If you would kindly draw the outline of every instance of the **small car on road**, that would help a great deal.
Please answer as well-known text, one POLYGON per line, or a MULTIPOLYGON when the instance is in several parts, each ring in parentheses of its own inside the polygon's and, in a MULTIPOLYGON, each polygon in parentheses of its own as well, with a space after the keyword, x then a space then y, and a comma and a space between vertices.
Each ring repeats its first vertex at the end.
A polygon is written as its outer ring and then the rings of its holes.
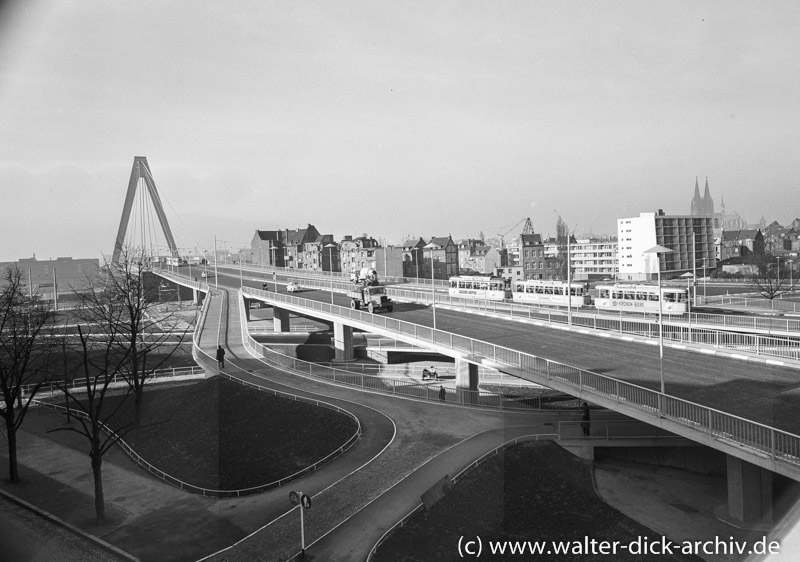
POLYGON ((287 292, 291 292, 292 293, 301 291, 300 287, 296 282, 292 281, 287 284, 286 288, 287 292))

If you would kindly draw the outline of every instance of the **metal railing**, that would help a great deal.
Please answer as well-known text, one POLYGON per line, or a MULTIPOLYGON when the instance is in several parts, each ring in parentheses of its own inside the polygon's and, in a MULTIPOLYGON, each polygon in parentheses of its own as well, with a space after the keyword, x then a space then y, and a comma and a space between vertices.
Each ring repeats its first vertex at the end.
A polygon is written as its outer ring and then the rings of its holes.
MULTIPOLYGON (((32 384, 21 386, 21 399, 23 399, 39 385, 36 395, 38 396, 63 394, 64 387, 71 392, 81 392, 85 390, 87 378, 77 378, 79 379, 66 380, 58 382, 50 382, 40 385, 32 384)), ((204 371, 201 367, 195 366, 189 367, 182 367, 159 369, 149 374, 145 378, 145 384, 152 382, 162 382, 165 380, 173 380, 179 377, 196 377, 204 374, 204 371)), ((130 376, 128 373, 120 373, 112 376, 109 385, 112 387, 126 385, 130 376)), ((103 384, 109 379, 103 378, 103 384)))
POLYGON ((570 366, 517 350, 493 344, 461 335, 403 321, 387 315, 376 315, 343 307, 287 295, 266 292, 244 287, 241 292, 295 308, 299 312, 306 311, 344 320, 360 329, 381 331, 389 336, 444 348, 461 356, 468 355, 478 360, 489 361, 497 368, 534 376, 546 386, 567 389, 572 393, 589 398, 596 403, 614 403, 653 421, 657 426, 667 420, 676 424, 698 440, 710 439, 721 445, 747 450, 757 458, 765 458, 795 474, 800 466, 800 436, 709 407, 600 374, 570 366))
MULTIPOLYGON (((421 379, 428 366, 424 365, 401 365, 370 363, 343 363, 317 362, 316 365, 372 376, 404 377, 421 379)), ((529 388, 533 385, 542 389, 540 385, 478 365, 478 376, 482 382, 511 387, 529 388)), ((436 368, 439 378, 455 379, 456 375, 455 368, 449 367, 443 367, 439 364, 436 368)))
MULTIPOLYGON (((733 329, 743 329, 790 332, 797 332, 800 336, 800 319, 775 319, 692 313, 690 318, 686 315, 670 317, 666 315, 662 323, 664 341, 680 344, 708 346, 735 352, 800 362, 800 338, 741 333, 696 326, 712 324, 733 329)), ((436 303, 469 311, 474 310, 520 318, 565 324, 570 320, 565 308, 537 307, 517 304, 507 301, 492 301, 454 297, 444 294, 435 294, 436 303)), ((588 328, 651 338, 658 338, 658 318, 654 315, 639 317, 627 314, 614 315, 573 311, 571 315, 572 325, 588 328)), ((402 289, 387 287, 387 293, 391 298, 426 303, 432 303, 434 292, 402 289)), ((323 279, 309 279, 304 282, 306 286, 327 289, 331 288, 331 281, 323 279)), ((353 285, 348 281, 333 283, 333 289, 342 293, 352 289, 353 285)), ((441 286, 446 287, 447 281, 441 281, 441 286)))
MULTIPOLYGON (((318 406, 333 409, 351 417, 356 421, 357 430, 343 445, 313 464, 291 475, 267 484, 242 489, 230 490, 224 490, 210 489, 188 483, 157 468, 142 457, 123 439, 105 424, 99 422, 101 429, 111 437, 133 461, 157 478, 182 490, 210 497, 239 497, 259 493, 282 485, 318 468, 350 448, 360 437, 362 432, 359 420, 351 413, 334 405, 295 396, 295 400, 308 402, 318 406)), ((229 379, 258 390, 272 393, 276 395, 285 394, 270 389, 266 389, 228 375, 229 379)), ((33 400, 36 405, 51 409, 62 411, 67 411, 67 407, 47 401, 33 400)), ((71 409, 71 414, 89 420, 88 414, 79 410, 71 409)))
POLYGON ((338 368, 306 361, 280 353, 254 340, 246 331, 246 319, 242 313, 242 333, 246 334, 244 345, 249 352, 271 366, 301 375, 375 392, 433 402, 443 402, 460 406, 519 411, 535 411, 545 409, 577 410, 581 402, 576 398, 566 398, 562 395, 557 396, 521 397, 504 395, 487 391, 475 391, 443 387, 440 381, 427 384, 410 380, 406 381, 380 377, 365 373, 353 372, 345 368, 338 368), (444 389, 444 397, 439 393, 444 389))
MULTIPOLYGON (((721 306, 726 305, 747 308, 753 308, 775 310, 790 312, 800 312, 800 303, 783 298, 784 293, 773 299, 768 299, 761 297, 741 297, 726 295, 704 297, 704 303, 711 305, 717 304, 721 306)), ((791 293, 790 297, 796 297, 797 295, 791 293)))
MULTIPOLYGON (((708 346, 726 350, 795 361, 800 361, 800 338, 750 334, 705 328, 699 328, 687 322, 679 322, 677 317, 665 316, 662 324, 664 340, 680 344, 708 346)), ((518 319, 538 320, 550 323, 568 324, 569 318, 565 308, 542 308, 516 304, 505 301, 490 301, 459 298, 436 294, 436 303, 467 311, 478 311, 507 316, 518 319)), ((641 318, 628 314, 608 315, 573 311, 571 317, 572 325, 596 330, 600 330, 651 338, 658 338, 659 325, 656 318, 641 318)), ((431 293, 402 290, 389 291, 391 297, 419 302, 432 302, 431 293)), ((728 327, 770 329, 766 319, 754 319, 749 326, 743 317, 741 321, 733 320, 728 321, 728 327)), ((800 321, 786 319, 781 323, 791 329, 800 328, 800 321)))
MULTIPOLYGON (((220 490, 210 489, 188 483, 157 468, 142 457, 123 439, 110 428, 101 422, 101 429, 113 438, 132 460, 153 475, 167 483, 186 491, 212 497, 238 497, 262 492, 282 485, 318 468, 350 448, 359 440, 362 433, 360 421, 354 414, 333 404, 259 386, 226 373, 220 373, 220 375, 253 389, 288 399, 307 403, 335 411, 353 419, 356 425, 356 431, 345 443, 321 459, 299 471, 273 482, 253 487, 233 490, 220 490)), ((161 377, 176 377, 186 373, 194 374, 216 366, 216 360, 199 348, 198 344, 212 298, 209 291, 206 298, 193 336, 194 348, 197 352, 198 363, 205 363, 206 367, 197 367, 165 369, 157 373, 161 377)), ((67 411, 67 408, 51 401, 34 399, 31 404, 61 411, 67 411)), ((81 411, 70 409, 71 414, 88 419, 88 415, 81 411)), ((80 382, 85 384, 85 379, 77 379, 70 382, 77 387, 80 382)), ((218 294, 220 299, 224 299, 225 293, 218 294)), ((59 388, 50 390, 55 392, 64 391, 59 388)), ((120 380, 111 382, 125 382, 120 374, 120 380)), ((221 305, 220 313, 225 309, 221 305)))
POLYGON ((647 423, 633 420, 593 420, 589 421, 558 421, 558 440, 580 439, 613 440, 640 439, 686 439, 666 430, 647 423), (588 423, 589 434, 584 433, 584 426, 588 423))

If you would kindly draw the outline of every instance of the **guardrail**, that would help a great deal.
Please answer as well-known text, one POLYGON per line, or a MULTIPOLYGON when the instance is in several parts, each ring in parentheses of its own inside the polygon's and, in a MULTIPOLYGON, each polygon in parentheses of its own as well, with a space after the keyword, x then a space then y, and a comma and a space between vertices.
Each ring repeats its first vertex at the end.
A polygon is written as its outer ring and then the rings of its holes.
MULTIPOLYGON (((372 376, 417 377, 421 378, 428 366, 424 365, 401 365, 379 364, 317 362, 316 365, 372 376)), ((478 378, 483 382, 510 387, 530 388, 531 386, 542 387, 534 383, 478 365, 478 378)), ((439 378, 455 379, 456 374, 454 368, 438 366, 437 373, 439 378)))
MULTIPOLYGON (((697 327, 698 324, 713 324, 734 329, 742 329, 795 332, 800 336, 800 319, 774 319, 698 313, 688 315, 674 316, 665 315, 662 322, 664 340, 680 344, 707 345, 717 348, 800 362, 800 337, 795 339, 787 337, 741 333, 697 327)), ((429 290, 420 291, 387 287, 387 294, 392 298, 432 304, 434 297, 437 304, 458 308, 510 315, 512 317, 566 324, 570 317, 573 325, 652 338, 658 338, 657 315, 644 315, 640 318, 630 314, 613 315, 574 310, 570 316, 565 308, 551 308, 517 304, 507 301, 491 301, 453 297, 443 294, 435 294, 429 290)), ((330 279, 305 279, 303 286, 345 292, 352 289, 352 283, 343 280, 331 283, 330 279)), ((447 281, 441 281, 438 286, 447 287, 447 281)))
MULTIPOLYGON (((188 483, 159 469, 144 459, 125 441, 109 427, 101 422, 101 429, 113 438, 132 460, 153 475, 167 483, 186 491, 210 497, 238 497, 262 492, 282 485, 318 468, 350 448, 360 439, 362 428, 359 419, 349 411, 329 403, 262 387, 225 373, 219 373, 228 379, 259 391, 329 409, 350 417, 355 421, 356 431, 345 443, 318 461, 301 470, 283 478, 267 484, 236 490, 218 490, 205 488, 188 483)), ((200 334, 205 325, 205 320, 210 304, 212 296, 208 291, 193 337, 194 346, 198 353, 198 358, 206 364, 206 369, 216 365, 216 360, 200 349, 198 345, 200 334)), ((206 371, 202 366, 198 367, 167 369, 163 370, 162 376, 177 376, 188 371, 193 374, 206 371)), ((49 401, 34 399, 31 404, 67 412, 67 408, 49 401)), ((70 409, 71 414, 88 419, 88 415, 82 411, 70 409)), ((77 379, 72 382, 75 387, 80 382, 85 384, 85 379, 77 379)), ((125 382, 120 374, 120 381, 113 382, 125 382)), ((224 299, 225 293, 221 293, 220 298, 224 299)), ((225 309, 221 305, 220 314, 225 309)), ((218 330, 218 342, 220 337, 218 330)))
POLYGON ((588 422, 583 421, 558 421, 558 440, 583 439, 605 440, 646 439, 686 439, 666 430, 646 423, 633 420, 592 420, 588 422), (585 434, 582 426, 588 423, 589 434, 585 434))
POLYGON ((246 331, 246 319, 243 314, 241 319, 244 344, 248 351, 274 367, 301 375, 385 394, 402 396, 419 400, 455 404, 460 406, 519 411, 536 411, 546 409, 562 409, 577 410, 581 402, 576 398, 566 399, 562 396, 522 397, 507 397, 493 392, 456 389, 447 388, 439 384, 428 385, 412 381, 403 381, 377 377, 368 374, 349 371, 345 368, 336 368, 316 363, 309 362, 282 354, 256 341, 246 331), (440 393, 443 388, 444 398, 440 393))
POLYGON ((403 321, 387 315, 376 315, 348 308, 276 293, 270 293, 245 287, 242 292, 296 308, 300 312, 309 311, 347 320, 361 329, 382 331, 388 335, 400 339, 410 339, 450 350, 459 354, 490 362, 500 370, 504 368, 534 376, 546 386, 564 389, 576 395, 590 397, 592 402, 600 404, 613 404, 652 420, 655 425, 660 425, 666 420, 675 424, 697 440, 711 439, 721 447, 748 451, 757 463, 762 458, 770 460, 777 469, 786 470, 797 477, 800 466, 800 436, 709 407, 600 374, 580 369, 523 352, 452 333, 403 321))
MULTIPOLYGON (((665 315, 662 323, 664 340, 680 344, 708 345, 716 348, 796 361, 800 360, 800 338, 794 339, 785 337, 749 334, 696 327, 688 323, 677 323, 676 319, 665 315)), ((513 318, 545 321, 549 323, 567 324, 570 320, 567 312, 564 308, 550 309, 515 304, 505 301, 489 301, 458 298, 436 294, 436 305, 447 305, 451 307, 509 316, 513 318)), ((659 325, 655 319, 638 318, 630 315, 603 315, 572 311, 571 324, 575 326, 652 338, 658 338, 659 325)), ((432 302, 431 292, 395 290, 388 293, 393 297, 418 302, 432 302)), ((731 319, 729 326, 740 328, 747 327, 759 327, 759 322, 753 322, 752 326, 731 319)), ((787 326, 800 328, 800 322, 786 321, 787 326)))
MULTIPOLYGON (((328 331, 330 328, 323 326, 307 324, 290 324, 289 331, 292 332, 300 332, 304 333, 322 331, 328 331)), ((255 334, 275 334, 274 327, 270 326, 248 326, 248 332, 255 334)))
MULTIPOLYGON (((353 414, 334 405, 295 396, 295 400, 308 402, 320 406, 336 410, 353 418, 357 425, 357 431, 343 445, 313 464, 293 474, 273 482, 258 486, 233 490, 222 490, 208 489, 188 483, 157 468, 142 457, 123 439, 104 423, 98 422, 102 430, 110 436, 133 461, 157 478, 182 490, 210 497, 239 497, 259 493, 285 484, 309 472, 315 471, 320 466, 328 462, 351 447, 360 437, 362 432, 360 422, 353 414)), ((227 378, 258 390, 280 395, 285 393, 264 388, 228 375, 227 378)), ((32 400, 34 404, 47 408, 62 411, 67 411, 67 407, 41 400, 32 400)), ((71 409, 71 414, 89 420, 88 414, 79 410, 71 409)))
MULTIPOLYGON (((86 378, 68 380, 57 382, 51 382, 40 385, 36 396, 47 394, 54 395, 59 393, 64 394, 62 389, 66 388, 72 392, 79 392, 83 391, 86 384, 86 378)), ((150 380, 173 379, 186 376, 197 376, 203 374, 203 369, 201 367, 194 366, 190 367, 182 367, 159 369, 146 376, 145 383, 150 380)), ((120 373, 111 377, 110 385, 113 386, 127 384, 129 375, 126 373, 120 373)), ((21 398, 25 398, 37 385, 35 384, 21 386, 21 398)))
MULTIPOLYGON (((800 334, 800 320, 754 318, 692 313, 691 318, 682 316, 664 316, 662 321, 663 337, 666 341, 682 344, 709 345, 718 348, 795 361, 800 361, 800 338, 750 334, 696 327, 700 324, 718 324, 725 327, 740 329, 783 330, 800 334)), ((571 319, 572 325, 651 338, 658 338, 658 326, 657 315, 644 315, 640 318, 629 313, 616 315, 573 311, 570 316, 565 308, 551 308, 517 304, 507 301, 492 301, 454 297, 431 292, 387 287, 387 294, 395 299, 432 304, 434 297, 437 304, 467 310, 473 310, 519 318, 565 324, 571 319)), ((344 292, 353 288, 351 283, 328 284, 318 280, 309 280, 307 286, 344 292)))

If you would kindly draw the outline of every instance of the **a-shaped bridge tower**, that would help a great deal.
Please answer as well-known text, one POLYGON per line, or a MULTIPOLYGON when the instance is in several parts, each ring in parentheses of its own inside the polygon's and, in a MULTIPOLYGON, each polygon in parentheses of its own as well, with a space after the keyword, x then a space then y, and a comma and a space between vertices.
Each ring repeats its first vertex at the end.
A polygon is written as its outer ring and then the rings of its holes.
POLYGON ((165 237, 169 251, 172 257, 179 257, 179 254, 152 175, 145 156, 135 156, 123 210, 113 253, 112 264, 117 264, 125 244, 125 239, 128 228, 131 213, 140 181, 143 181, 165 237))

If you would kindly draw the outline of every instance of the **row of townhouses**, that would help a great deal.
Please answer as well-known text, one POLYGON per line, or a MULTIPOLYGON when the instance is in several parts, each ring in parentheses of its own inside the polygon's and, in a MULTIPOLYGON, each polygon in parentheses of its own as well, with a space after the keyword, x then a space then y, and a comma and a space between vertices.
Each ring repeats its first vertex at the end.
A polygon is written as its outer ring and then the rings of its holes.
POLYGON ((467 239, 455 241, 449 236, 409 239, 398 245, 385 244, 366 234, 345 237, 337 242, 332 234, 322 234, 310 223, 306 228, 290 230, 256 230, 249 251, 249 262, 296 270, 350 272, 366 267, 373 268, 383 277, 408 277, 444 279, 461 274, 495 274, 510 280, 545 279, 566 279, 568 275, 576 281, 603 280, 644 281, 654 279, 658 271, 668 279, 691 275, 705 276, 722 265, 741 263, 751 254, 764 251, 790 260, 800 254, 800 218, 785 228, 776 222, 767 225, 763 218, 758 228, 748 228, 746 223, 737 213, 726 212, 723 199, 721 212, 715 212, 707 181, 701 198, 697 179, 690 215, 667 215, 662 210, 641 213, 638 217, 617 219, 617 237, 605 237, 564 235, 558 239, 535 232, 530 218, 525 220, 520 232, 512 236, 507 244, 502 240, 467 239))

